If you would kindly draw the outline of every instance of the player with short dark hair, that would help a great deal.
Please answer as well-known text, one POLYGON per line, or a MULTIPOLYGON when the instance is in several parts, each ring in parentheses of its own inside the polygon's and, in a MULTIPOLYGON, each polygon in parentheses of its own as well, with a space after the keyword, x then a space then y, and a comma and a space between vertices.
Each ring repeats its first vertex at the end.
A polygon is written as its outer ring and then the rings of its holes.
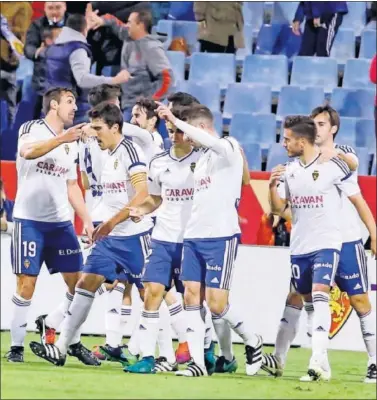
POLYGON ((168 96, 167 101, 168 99, 168 107, 171 108, 191 106, 193 104, 200 104, 199 100, 195 97, 188 93, 182 92, 176 92, 168 96))

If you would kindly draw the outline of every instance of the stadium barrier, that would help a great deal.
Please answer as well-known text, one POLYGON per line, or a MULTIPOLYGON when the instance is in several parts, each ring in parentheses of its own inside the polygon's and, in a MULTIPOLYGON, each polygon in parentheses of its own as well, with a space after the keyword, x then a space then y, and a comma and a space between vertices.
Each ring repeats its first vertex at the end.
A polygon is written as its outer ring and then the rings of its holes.
MULTIPOLYGON (((289 252, 288 248, 247 246, 242 245, 239 249, 231 292, 231 304, 242 313, 244 320, 252 330, 262 335, 266 344, 274 343, 289 287, 290 271, 289 252)), ((333 314, 330 347, 334 349, 363 351, 364 347, 357 315, 350 306, 348 297, 337 290, 330 303, 331 309, 333 314)), ((44 267, 40 273, 28 320, 28 330, 35 330, 35 320, 37 316, 47 313, 56 307, 64 299, 66 287, 60 274, 50 276, 44 267)), ((11 315, 13 310, 11 299, 16 286, 16 279, 12 273, 10 255, 10 236, 1 234, 1 330, 10 330, 11 315)), ((105 328, 104 318, 107 299, 103 295, 96 297, 90 314, 82 329, 82 333, 91 334, 105 334, 105 328)), ((300 330, 293 344, 307 347, 309 344, 306 332, 306 315, 303 310, 300 325, 300 330)), ((369 281, 372 285, 372 304, 376 305, 376 266, 375 261, 368 257, 368 263, 370 277, 369 281)), ((134 309, 132 315, 132 323, 126 327, 125 336, 129 336, 135 324, 140 304, 138 293, 134 291, 134 309)), ((233 342, 241 342, 240 338, 234 335, 233 342)), ((162 318, 167 318, 167 312, 161 312, 162 318)), ((84 255, 88 255, 88 250, 84 250, 84 255)), ((104 339, 99 339, 100 344, 104 339)))

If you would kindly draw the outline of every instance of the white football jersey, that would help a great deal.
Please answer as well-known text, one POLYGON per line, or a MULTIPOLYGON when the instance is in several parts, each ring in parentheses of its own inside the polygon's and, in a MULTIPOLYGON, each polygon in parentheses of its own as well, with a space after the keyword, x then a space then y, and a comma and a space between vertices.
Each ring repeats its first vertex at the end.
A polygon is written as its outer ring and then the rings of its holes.
POLYGON ((156 147, 160 149, 160 151, 163 151, 164 149, 164 142, 162 137, 158 131, 153 131, 152 134, 156 147))
MULTIPOLYGON (((125 138, 120 141, 116 148, 107 157, 103 168, 101 180, 103 195, 103 221, 108 220, 124 208, 135 195, 135 191, 131 183, 131 175, 142 172, 147 173, 147 169, 145 157, 138 145, 125 138)), ((142 233, 151 229, 153 225, 151 218, 144 218, 141 222, 136 223, 129 219, 117 225, 110 234, 113 236, 130 236, 142 233)))
POLYGON ((31 160, 27 160, 20 156, 20 148, 26 143, 31 143, 39 141, 46 141, 57 135, 44 119, 26 122, 22 125, 19 130, 18 146, 16 163, 18 178, 18 186, 13 215, 16 218, 45 222, 62 222, 71 220, 71 213, 67 190, 67 180, 73 180, 77 179, 77 170, 78 146, 76 142, 67 144, 62 144, 44 156, 31 160))
POLYGON ((79 141, 79 159, 80 171, 86 174, 90 187, 90 189, 86 191, 86 195, 85 197, 87 206, 93 222, 103 222, 103 208, 101 178, 102 170, 109 153, 106 151, 101 150, 95 137, 91 137, 84 143, 79 141))
MULTIPOLYGON (((352 242, 360 240, 362 237, 361 226, 362 222, 356 209, 347 196, 343 191, 341 195, 342 203, 342 216, 341 220, 342 224, 342 237, 344 243, 352 242)), ((335 148, 340 150, 345 154, 351 154, 355 159, 358 164, 358 158, 355 151, 352 147, 348 146, 340 145, 336 144, 335 148)), ((358 170, 351 172, 352 174, 349 180, 357 184, 358 180, 358 170)))
POLYGON ((278 192, 280 197, 289 201, 292 212, 292 227, 290 248, 292 255, 303 255, 324 249, 335 249, 340 250, 343 240, 341 231, 342 227, 341 218, 343 217, 341 196, 340 191, 344 191, 348 197, 361 192, 357 183, 349 179, 352 175, 346 163, 338 158, 334 158, 325 163, 318 163, 319 154, 314 160, 306 165, 302 164, 298 158, 286 165, 286 170, 278 186, 278 192))
POLYGON ((165 242, 182 243, 185 229, 191 214, 191 210, 194 197, 194 173, 197 162, 200 156, 200 151, 193 150, 190 154, 180 159, 175 158, 171 149, 156 156, 152 161, 150 165, 149 176, 149 194, 162 197, 162 203, 156 212, 157 218, 156 223, 153 229, 152 238, 165 242))
POLYGON ((194 174, 195 184, 195 192, 191 215, 184 236, 185 239, 196 239, 219 238, 229 237, 240 233, 237 210, 240 199, 242 182, 243 168, 243 159, 238 142, 234 139, 230 137, 219 139, 223 150, 222 154, 218 153, 213 150, 208 148, 202 151, 201 155, 196 165, 194 174))

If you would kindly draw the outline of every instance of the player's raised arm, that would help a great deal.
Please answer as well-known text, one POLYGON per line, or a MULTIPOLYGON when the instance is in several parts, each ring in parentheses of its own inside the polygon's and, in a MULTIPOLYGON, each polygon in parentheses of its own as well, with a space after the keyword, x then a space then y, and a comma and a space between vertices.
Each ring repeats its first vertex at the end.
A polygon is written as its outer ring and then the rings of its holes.
POLYGON ((276 166, 278 167, 273 168, 271 174, 269 184, 269 201, 271 208, 272 213, 280 216, 284 211, 287 205, 289 196, 284 177, 285 170, 285 166, 281 165, 276 166))
POLYGON ((122 130, 123 135, 138 139, 142 145, 146 146, 150 146, 150 144, 154 142, 152 134, 151 134, 148 130, 140 128, 139 126, 129 123, 124 122, 122 130))

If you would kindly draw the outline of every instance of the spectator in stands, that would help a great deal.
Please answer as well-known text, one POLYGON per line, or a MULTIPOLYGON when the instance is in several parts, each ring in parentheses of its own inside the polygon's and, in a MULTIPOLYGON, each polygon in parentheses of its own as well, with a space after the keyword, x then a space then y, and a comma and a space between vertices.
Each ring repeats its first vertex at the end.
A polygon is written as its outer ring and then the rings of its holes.
POLYGON ((334 40, 343 19, 343 15, 348 14, 347 2, 335 1, 319 2, 310 1, 306 2, 300 2, 295 15, 292 27, 293 34, 300 35, 300 26, 305 18, 305 27, 300 50, 298 55, 303 56, 312 56, 316 55, 320 57, 329 57, 334 40))
POLYGON ((35 119, 39 118, 42 106, 42 95, 43 93, 45 73, 44 68, 44 62, 40 57, 41 53, 45 50, 46 46, 44 39, 46 36, 45 31, 48 30, 47 37, 52 28, 54 28, 56 34, 60 29, 64 27, 69 16, 69 15, 66 11, 66 2, 45 2, 44 7, 44 16, 33 21, 27 32, 25 48, 25 56, 34 62, 34 68, 32 80, 32 88, 37 94, 36 100, 34 103, 34 117, 35 119))
POLYGON ((199 40, 201 44, 201 51, 213 53, 235 53, 238 48, 244 48, 244 42, 243 31, 244 23, 242 11, 242 2, 237 1, 231 2, 208 2, 194 1, 194 8, 195 18, 199 23, 199 40))
POLYGON ((74 124, 88 120, 86 114, 90 107, 87 101, 87 89, 106 83, 116 85, 126 82, 129 78, 129 73, 125 71, 120 72, 117 76, 113 77, 96 76, 90 73, 91 63, 91 51, 86 39, 88 28, 87 22, 85 16, 78 14, 74 14, 69 16, 65 26, 56 40, 54 45, 50 46, 45 52, 46 72, 46 91, 52 87, 67 87, 71 88, 77 92, 78 96, 76 100, 78 108, 76 114, 74 124))
POLYGON ((160 40, 150 34, 152 26, 152 14, 148 11, 140 11, 131 13, 126 25, 112 16, 98 17, 96 13, 89 10, 87 16, 94 30, 104 25, 111 26, 114 34, 124 41, 122 50, 121 67, 122 71, 128 71, 132 78, 122 85, 122 93, 121 106, 124 113, 124 119, 128 122, 131 118, 132 108, 139 96, 151 97, 155 100, 161 100, 165 98, 174 80, 171 66, 164 49, 160 40))
POLYGON ((13 213, 14 201, 8 200, 6 197, 3 182, 0 178, 0 213, 1 231, 2 233, 6 233, 11 234, 13 229, 13 225, 12 223, 13 219, 12 217, 13 213))
POLYGON ((376 30, 377 24, 377 2, 375 1, 371 2, 369 3, 371 3, 370 8, 367 8, 367 24, 365 28, 366 29, 371 29, 376 30))
MULTIPOLYGON (((370 80, 375 84, 377 84, 377 64, 376 66, 377 61, 376 60, 377 56, 376 53, 372 60, 370 68, 370 80)), ((377 97, 376 95, 375 100, 374 116, 375 118, 375 130, 376 140, 377 138, 377 97)))
POLYGON ((17 96, 16 73, 20 59, 24 53, 24 47, 26 32, 30 23, 32 14, 32 9, 29 3, 25 2, 2 2, 1 7, 1 31, 0 42, 1 50, 0 54, 1 60, 0 85, 0 97, 8 102, 8 115, 4 118, 8 118, 8 123, 13 122, 16 110, 17 96))

